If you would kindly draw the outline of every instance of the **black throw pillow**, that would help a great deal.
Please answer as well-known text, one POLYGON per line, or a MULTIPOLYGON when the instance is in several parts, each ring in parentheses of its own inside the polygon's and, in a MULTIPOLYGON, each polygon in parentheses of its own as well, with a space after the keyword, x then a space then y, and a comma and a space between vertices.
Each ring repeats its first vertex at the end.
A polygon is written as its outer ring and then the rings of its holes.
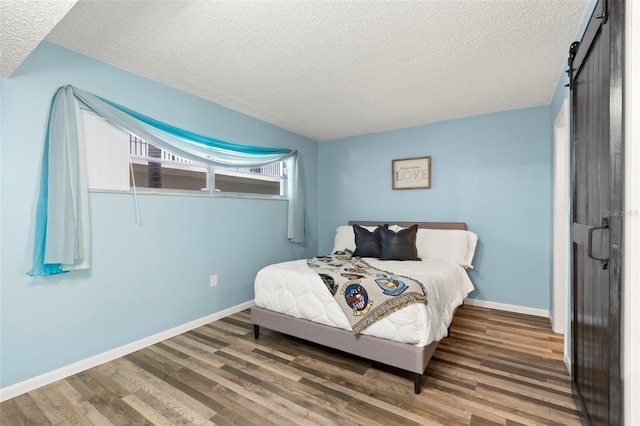
POLYGON ((396 232, 386 229, 380 229, 380 259, 385 260, 420 260, 417 254, 416 239, 418 226, 417 224, 405 229, 396 232))
POLYGON ((380 241, 379 234, 381 229, 387 229, 389 224, 380 225, 372 232, 358 225, 353 224, 353 228, 355 236, 356 249, 353 255, 359 257, 369 257, 380 258, 380 241))

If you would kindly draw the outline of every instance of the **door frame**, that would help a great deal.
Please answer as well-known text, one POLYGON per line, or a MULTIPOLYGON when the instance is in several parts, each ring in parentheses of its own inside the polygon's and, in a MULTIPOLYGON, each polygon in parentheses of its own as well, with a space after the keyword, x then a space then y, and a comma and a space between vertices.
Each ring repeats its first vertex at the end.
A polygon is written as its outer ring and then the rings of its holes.
MULTIPOLYGON (((553 302, 551 314, 552 329, 555 333, 562 334, 566 333, 568 297, 570 291, 569 232, 570 214, 569 191, 569 160, 570 156, 569 149, 568 127, 569 117, 568 100, 565 98, 557 114, 554 123, 554 187, 553 220, 553 285, 552 298, 553 302)), ((567 345, 565 345, 565 359, 567 352, 567 345)))
MULTIPOLYGON (((640 405, 636 403, 640 398, 640 318, 640 266, 635 262, 628 261, 624 265, 623 309, 624 315, 623 326, 624 332, 623 343, 624 419, 624 424, 633 425, 640 424, 640 405)), ((626 1, 626 12, 625 52, 626 56, 625 118, 625 141, 640 141, 640 125, 629 118, 640 116, 640 52, 640 4, 635 1, 626 1)), ((627 143, 625 154, 625 184, 626 188, 625 225, 625 247, 624 254, 626 259, 640 259, 640 144, 627 143)))

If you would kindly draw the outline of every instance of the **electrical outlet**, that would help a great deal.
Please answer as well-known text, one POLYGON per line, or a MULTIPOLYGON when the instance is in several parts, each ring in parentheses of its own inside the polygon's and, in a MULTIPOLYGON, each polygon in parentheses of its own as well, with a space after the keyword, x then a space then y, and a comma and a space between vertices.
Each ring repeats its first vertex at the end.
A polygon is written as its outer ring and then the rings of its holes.
POLYGON ((210 276, 210 286, 213 287, 217 286, 218 282, 217 283, 218 279, 217 274, 214 274, 210 276))

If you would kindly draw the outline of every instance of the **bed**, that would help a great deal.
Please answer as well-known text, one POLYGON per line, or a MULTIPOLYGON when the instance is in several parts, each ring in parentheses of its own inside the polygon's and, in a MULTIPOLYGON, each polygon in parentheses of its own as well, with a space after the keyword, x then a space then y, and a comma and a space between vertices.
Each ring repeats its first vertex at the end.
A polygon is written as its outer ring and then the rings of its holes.
MULTIPOLYGON (((448 330, 455 311, 473 287, 465 268, 471 268, 478 236, 466 230, 466 224, 457 222, 384 222, 389 229, 399 234, 416 225, 415 242, 416 253, 421 260, 382 260, 375 257, 361 257, 372 267, 413 278, 423 284, 428 302, 409 305, 391 313, 356 334, 318 273, 308 266, 305 259, 270 265, 258 272, 255 282, 255 305, 251 309, 251 319, 254 326, 254 338, 259 339, 260 326, 374 361, 405 370, 413 373, 415 394, 420 394, 425 369, 440 340, 448 335, 448 330)), ((383 222, 353 221, 347 225, 338 227, 334 242, 334 252, 359 250, 355 233, 363 228, 372 233, 383 222)))

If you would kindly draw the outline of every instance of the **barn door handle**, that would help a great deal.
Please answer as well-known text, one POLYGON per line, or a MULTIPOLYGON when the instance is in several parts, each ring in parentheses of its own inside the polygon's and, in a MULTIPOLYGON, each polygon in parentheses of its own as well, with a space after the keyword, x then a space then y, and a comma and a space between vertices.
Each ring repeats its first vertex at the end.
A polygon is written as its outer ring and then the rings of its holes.
POLYGON ((597 231, 602 230, 608 229, 608 219, 603 217, 602 221, 601 226, 597 227, 593 227, 589 229, 588 238, 588 256, 591 258, 602 262, 602 269, 607 269, 608 263, 609 258, 600 258, 593 256, 593 249, 592 245, 593 237, 593 232, 597 231))

